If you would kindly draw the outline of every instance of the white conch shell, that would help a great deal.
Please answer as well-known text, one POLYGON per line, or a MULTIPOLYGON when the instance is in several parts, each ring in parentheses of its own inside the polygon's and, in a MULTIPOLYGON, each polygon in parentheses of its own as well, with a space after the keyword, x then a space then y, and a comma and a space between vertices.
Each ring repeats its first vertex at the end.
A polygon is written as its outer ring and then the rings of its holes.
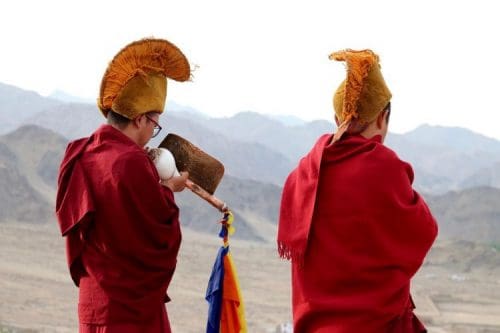
POLYGON ((167 180, 175 176, 180 176, 179 172, 177 169, 174 157, 171 152, 167 149, 163 148, 155 148, 155 150, 153 161, 156 167, 160 177, 163 180, 167 180))

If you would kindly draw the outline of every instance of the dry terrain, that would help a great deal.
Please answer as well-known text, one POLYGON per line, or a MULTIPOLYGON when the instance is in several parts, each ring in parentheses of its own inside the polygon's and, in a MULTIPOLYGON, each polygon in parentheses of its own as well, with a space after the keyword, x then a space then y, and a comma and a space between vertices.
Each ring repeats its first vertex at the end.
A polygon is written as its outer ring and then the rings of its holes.
MULTIPOLYGON (((77 323, 76 313, 77 289, 72 285, 66 268, 63 239, 59 237, 55 224, 43 225, 12 223, 0 223, 0 332, 75 332, 77 323)), ((419 314, 429 327, 431 333, 455 332, 460 333, 487 333, 500 332, 500 252, 490 247, 481 246, 466 242, 450 242, 440 241, 434 247, 426 263, 414 280, 413 291, 419 314)), ((245 301, 249 332, 276 332, 277 325, 291 320, 290 309, 289 264, 278 260, 273 245, 237 240, 233 240, 232 249, 239 275, 245 301)), ((167 305, 174 331, 184 333, 199 333, 204 331, 207 306, 204 300, 205 289, 217 249, 220 244, 216 236, 196 233, 186 229, 176 274, 172 282, 169 293, 173 301, 167 305)))

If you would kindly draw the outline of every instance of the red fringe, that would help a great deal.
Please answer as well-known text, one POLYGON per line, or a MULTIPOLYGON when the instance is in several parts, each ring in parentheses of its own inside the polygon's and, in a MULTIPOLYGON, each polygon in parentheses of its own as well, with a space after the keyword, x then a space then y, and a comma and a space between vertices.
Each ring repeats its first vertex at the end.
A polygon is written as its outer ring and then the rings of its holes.
POLYGON ((278 251, 280 258, 288 260, 290 260, 294 263, 298 264, 300 268, 301 267, 302 267, 304 263, 304 253, 300 251, 296 251, 286 244, 282 242, 278 241, 277 246, 278 244, 278 251))

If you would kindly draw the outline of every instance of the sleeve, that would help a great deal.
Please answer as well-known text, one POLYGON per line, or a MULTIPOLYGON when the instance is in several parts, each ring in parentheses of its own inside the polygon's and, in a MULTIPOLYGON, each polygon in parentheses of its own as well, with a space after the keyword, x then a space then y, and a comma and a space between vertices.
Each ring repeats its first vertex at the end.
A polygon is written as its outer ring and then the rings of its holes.
POLYGON ((160 217, 164 222, 168 223, 172 214, 175 215, 178 210, 173 193, 169 188, 160 184, 160 179, 154 166, 146 154, 134 153, 126 153, 116 164, 113 169, 115 179, 118 184, 119 192, 126 204, 127 209, 132 215, 136 214, 145 218, 150 217, 155 218, 160 217), (165 212, 170 212, 170 214, 165 214, 165 212))
POLYGON ((61 234, 65 236, 88 215, 95 211, 95 207, 93 198, 91 192, 80 163, 76 162, 70 175, 64 184, 60 184, 58 190, 56 214, 58 218, 61 234))
POLYGON ((181 234, 179 223, 179 210, 175 202, 172 191, 159 183, 159 177, 153 164, 145 154, 136 152, 123 154, 113 167, 113 180, 118 184, 110 187, 112 197, 109 201, 110 206, 106 209, 108 229, 106 233, 108 240, 112 242, 118 255, 124 258, 132 258, 153 270, 164 270, 168 267, 174 267, 176 258, 171 249, 175 249, 180 243, 181 234))
POLYGON ((86 232, 93 220, 93 215, 95 211, 94 201, 86 178, 80 163, 76 162, 71 170, 71 174, 65 175, 64 180, 59 183, 56 212, 62 236, 66 236, 66 246, 67 262, 73 282, 78 286, 80 278, 83 272, 83 268, 79 259, 84 247, 86 232))
POLYGON ((412 184, 414 175, 411 165, 401 160, 394 154, 385 159, 385 163, 379 163, 383 168, 379 169, 376 179, 379 189, 376 200, 377 213, 385 227, 381 228, 381 239, 385 239, 386 253, 391 253, 390 258, 397 264, 401 265, 409 275, 413 276, 420 266, 433 243, 437 235, 437 223, 423 197, 413 189, 412 184))

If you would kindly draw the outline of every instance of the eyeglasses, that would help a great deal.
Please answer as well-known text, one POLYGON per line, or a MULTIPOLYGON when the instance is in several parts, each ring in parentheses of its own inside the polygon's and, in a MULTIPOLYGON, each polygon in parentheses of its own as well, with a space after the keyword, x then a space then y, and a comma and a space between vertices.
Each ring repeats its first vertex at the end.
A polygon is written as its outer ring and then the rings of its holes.
POLYGON ((147 115, 144 116, 150 121, 153 122, 155 126, 153 131, 152 138, 156 137, 160 132, 162 129, 162 127, 154 120, 147 115))

